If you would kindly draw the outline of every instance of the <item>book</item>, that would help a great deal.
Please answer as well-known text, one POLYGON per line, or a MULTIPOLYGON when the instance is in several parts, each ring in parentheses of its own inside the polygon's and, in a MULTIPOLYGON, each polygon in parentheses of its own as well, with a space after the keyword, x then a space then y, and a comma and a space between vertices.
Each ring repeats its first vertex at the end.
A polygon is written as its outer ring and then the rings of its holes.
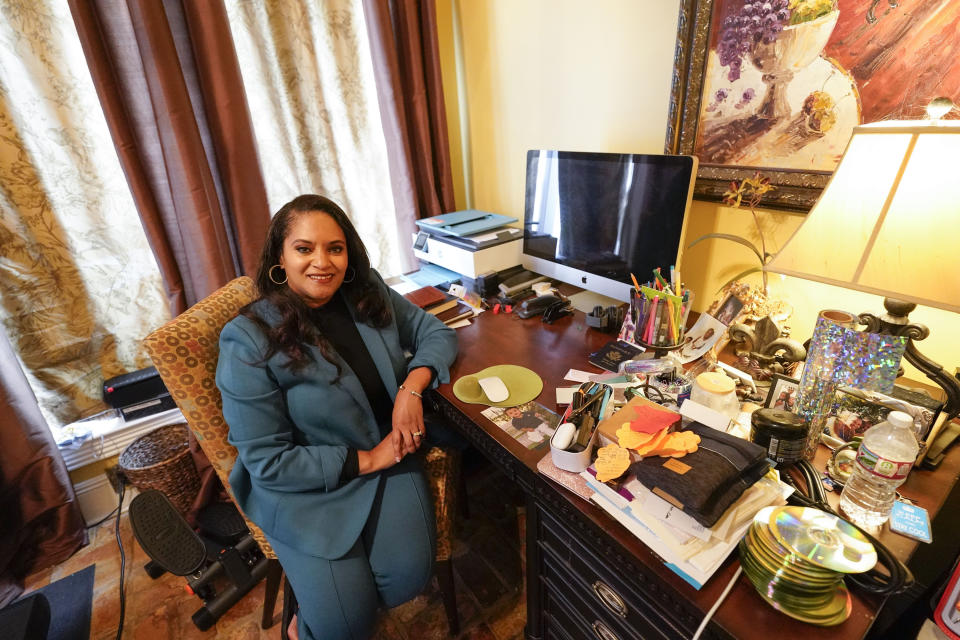
POLYGON ((587 484, 580 474, 560 469, 554 464, 551 453, 547 452, 537 464, 537 469, 541 473, 582 498, 589 501, 594 492, 587 484))
POLYGON ((449 295, 432 286, 424 286, 403 295, 409 301, 422 309, 426 309, 439 303, 446 301, 449 295))
POLYGON ((605 510, 662 559, 665 565, 698 590, 707 582, 734 549, 752 521, 753 516, 764 506, 784 504, 791 488, 772 477, 766 477, 749 489, 724 515, 712 528, 705 528, 649 490, 631 476, 618 491, 596 479, 592 468, 579 474, 594 493, 590 500, 605 510))
POLYGON ((631 359, 643 351, 628 342, 613 340, 588 358, 589 362, 603 369, 613 372, 617 372, 621 363, 631 359))
POLYGON ((474 309, 469 305, 457 300, 454 305, 447 309, 435 314, 438 319, 448 325, 465 318, 471 318, 474 314, 474 309))
POLYGON ((438 316, 442 313, 454 308, 461 303, 460 299, 452 294, 444 293, 444 299, 425 308, 424 311, 433 315, 438 316))

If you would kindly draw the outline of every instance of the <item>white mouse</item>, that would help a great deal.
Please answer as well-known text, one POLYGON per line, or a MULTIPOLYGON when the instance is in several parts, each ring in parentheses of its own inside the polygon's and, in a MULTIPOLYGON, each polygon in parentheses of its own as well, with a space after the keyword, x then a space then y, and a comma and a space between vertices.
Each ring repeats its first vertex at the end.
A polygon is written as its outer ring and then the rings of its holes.
POLYGON ((509 396, 509 391, 501 379, 495 375, 490 377, 480 378, 478 381, 480 386, 489 400, 495 403, 505 401, 509 396))
POLYGON ((558 449, 565 450, 572 444, 576 431, 576 426, 568 422, 560 425, 557 429, 553 437, 553 446, 558 449))

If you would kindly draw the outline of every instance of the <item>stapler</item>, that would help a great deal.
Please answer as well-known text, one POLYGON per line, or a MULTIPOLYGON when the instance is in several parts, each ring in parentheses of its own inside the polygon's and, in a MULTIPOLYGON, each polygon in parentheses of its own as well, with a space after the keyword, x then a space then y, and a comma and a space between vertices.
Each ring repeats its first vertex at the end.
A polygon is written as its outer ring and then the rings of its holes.
POLYGON ((542 296, 538 296, 524 300, 516 309, 516 313, 519 317, 524 319, 543 314, 549 306, 563 301, 558 296, 552 295, 546 295, 542 296))

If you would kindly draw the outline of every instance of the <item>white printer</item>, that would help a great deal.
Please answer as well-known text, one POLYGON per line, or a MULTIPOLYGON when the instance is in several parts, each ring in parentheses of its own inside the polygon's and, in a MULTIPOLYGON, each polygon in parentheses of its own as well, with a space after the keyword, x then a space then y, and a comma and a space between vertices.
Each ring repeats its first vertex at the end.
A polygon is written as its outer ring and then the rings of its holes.
POLYGON ((464 210, 416 221, 420 229, 414 236, 413 250, 416 257, 443 267, 470 278, 489 271, 500 271, 521 264, 523 231, 519 228, 504 226, 518 220, 512 217, 475 210, 464 210))

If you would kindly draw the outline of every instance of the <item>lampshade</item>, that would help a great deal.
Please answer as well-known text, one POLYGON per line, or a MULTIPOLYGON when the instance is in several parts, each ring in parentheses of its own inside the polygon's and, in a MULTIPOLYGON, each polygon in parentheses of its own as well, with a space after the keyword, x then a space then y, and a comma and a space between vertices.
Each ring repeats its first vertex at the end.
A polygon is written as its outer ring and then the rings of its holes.
POLYGON ((952 311, 960 313, 960 169, 960 121, 886 121, 856 127, 840 163, 824 191, 806 219, 766 268, 771 271, 952 311))

